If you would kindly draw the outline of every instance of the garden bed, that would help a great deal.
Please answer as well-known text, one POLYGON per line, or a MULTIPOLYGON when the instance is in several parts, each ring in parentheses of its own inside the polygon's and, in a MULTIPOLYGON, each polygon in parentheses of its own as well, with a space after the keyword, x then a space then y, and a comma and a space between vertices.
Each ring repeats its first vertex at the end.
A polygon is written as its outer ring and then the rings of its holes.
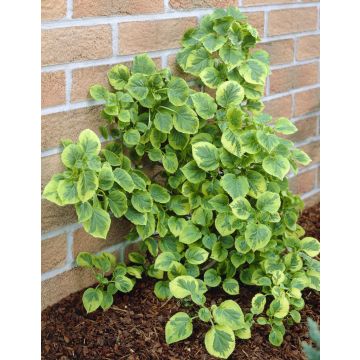
MULTIPOLYGON (((153 293, 154 280, 146 279, 137 283, 131 294, 117 294, 114 299, 114 306, 106 312, 99 310, 91 314, 87 315, 81 301, 82 291, 72 294, 58 303, 42 311, 42 359, 89 359, 166 360, 215 359, 207 353, 203 343, 204 335, 208 327, 206 324, 198 322, 194 325, 194 331, 192 336, 184 341, 169 346, 165 343, 164 332, 165 325, 170 316, 184 308, 176 298, 166 302, 160 302, 153 293)), ((271 345, 267 339, 269 330, 265 326, 255 325, 252 330, 253 336, 248 340, 237 340, 236 349, 229 359, 272 359, 300 360, 305 358, 302 352, 301 342, 308 339, 306 318, 310 317, 319 323, 320 315, 320 301, 319 294, 315 291, 306 288, 303 295, 306 305, 301 312, 302 318, 301 323, 288 327, 283 344, 278 348, 271 345)), ((306 229, 307 235, 320 239, 320 205, 318 204, 304 211, 299 222, 306 229)), ((241 286, 239 295, 232 297, 246 313, 249 309, 251 299, 257 291, 255 287, 247 287, 241 286)), ((221 290, 217 289, 207 292, 209 304, 218 303, 230 297, 221 290)))

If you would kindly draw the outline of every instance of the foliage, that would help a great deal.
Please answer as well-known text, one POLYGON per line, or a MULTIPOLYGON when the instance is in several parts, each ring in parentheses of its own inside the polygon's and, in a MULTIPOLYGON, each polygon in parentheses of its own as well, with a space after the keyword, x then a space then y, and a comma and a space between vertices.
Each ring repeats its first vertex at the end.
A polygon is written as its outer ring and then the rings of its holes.
POLYGON ((305 353, 308 359, 309 360, 320 360, 320 332, 319 327, 315 321, 310 318, 307 318, 307 321, 309 330, 309 334, 310 338, 315 346, 313 347, 304 341, 302 345, 305 353))
MULTIPOLYGON (((125 65, 117 65, 109 71, 108 76, 113 92, 100 85, 91 86, 90 93, 93 98, 104 102, 103 117, 108 125, 100 128, 103 139, 110 140, 101 151, 99 138, 91 130, 83 130, 77 143, 65 140, 62 159, 67 170, 54 176, 44 190, 44 197, 61 206, 73 204, 84 229, 95 237, 106 238, 112 217, 125 218, 135 225, 127 239, 141 238, 148 255, 131 253, 129 258, 136 266, 117 265, 109 282, 104 275, 112 269, 100 268, 99 287, 84 293, 84 305, 89 312, 101 306, 106 294, 108 303, 114 289, 125 292, 131 290, 134 281, 125 274, 140 278, 143 271, 149 276, 158 279, 154 289, 156 295, 161 301, 169 298, 189 299, 200 308, 195 317, 211 324, 205 336, 205 345, 209 353, 220 358, 227 358, 235 348, 235 338, 246 339, 250 337, 252 323, 270 326, 269 341, 275 346, 281 345, 285 331, 284 323, 300 322, 299 312, 304 306, 301 292, 306 286, 319 291, 319 261, 313 258, 319 254, 319 242, 312 237, 304 237, 304 230, 296 223, 303 204, 300 198, 290 192, 286 176, 291 169, 296 174, 299 165, 307 165, 311 160, 305 153, 295 148, 293 142, 283 137, 296 131, 294 124, 285 118, 274 119, 262 111, 265 81, 270 72, 268 54, 264 51, 252 51, 259 39, 257 31, 246 22, 244 16, 234 7, 204 16, 198 27, 185 33, 177 60, 182 69, 195 77, 202 91, 191 89, 185 81, 172 75, 168 69, 159 70, 147 55, 136 56, 130 71, 125 65), (236 301, 227 300, 208 309, 205 295, 209 287, 221 287, 230 297, 241 293, 241 285, 258 286, 258 292, 252 300, 251 311, 244 315, 236 301)), ((169 344, 190 337, 193 318, 181 311, 170 318, 166 326, 166 340, 169 344)), ((78 256, 78 265, 85 266, 81 258, 91 258, 90 254, 78 256)))

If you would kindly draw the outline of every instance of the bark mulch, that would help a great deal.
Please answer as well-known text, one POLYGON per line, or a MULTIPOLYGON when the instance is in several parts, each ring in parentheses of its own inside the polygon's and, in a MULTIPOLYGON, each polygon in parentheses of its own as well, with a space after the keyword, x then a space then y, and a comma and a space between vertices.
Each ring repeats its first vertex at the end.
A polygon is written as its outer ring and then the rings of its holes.
MULTIPOLYGON (((204 344, 204 335, 209 325, 195 320, 193 335, 186 340, 169 346, 165 343, 164 334, 164 327, 171 315, 179 311, 191 311, 175 299, 165 302, 160 302, 153 293, 154 280, 146 279, 138 282, 131 294, 116 294, 112 308, 105 312, 99 310, 87 316, 81 301, 82 291, 72 294, 58 303, 42 311, 42 359, 91 359, 102 360, 106 359, 149 360, 209 360, 214 358, 207 354, 204 344)), ((312 290, 308 290, 303 293, 306 304, 305 308, 301 311, 302 318, 301 323, 288 327, 283 344, 278 348, 271 345, 267 338, 269 329, 263 326, 255 325, 252 329, 252 338, 248 340, 237 340, 236 349, 229 359, 236 360, 248 359, 275 360, 279 359, 294 360, 306 359, 302 351, 301 341, 309 341, 306 323, 306 318, 310 317, 320 323, 320 299, 319 294, 312 290)), ((303 212, 300 223, 307 231, 307 235, 320 239, 320 215, 319 204, 303 212)), ((248 311, 252 296, 257 292, 256 288, 241 286, 240 295, 232 298, 239 303, 244 312, 248 311)), ((209 304, 218 303, 230 297, 221 290, 212 290, 207 293, 209 304)))

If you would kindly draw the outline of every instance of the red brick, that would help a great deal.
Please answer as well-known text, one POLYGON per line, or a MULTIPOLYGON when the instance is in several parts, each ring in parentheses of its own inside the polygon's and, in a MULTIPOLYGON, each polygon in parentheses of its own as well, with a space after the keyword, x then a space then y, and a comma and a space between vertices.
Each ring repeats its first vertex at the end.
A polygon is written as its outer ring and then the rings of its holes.
POLYGON ((250 12, 252 13, 248 13, 244 14, 247 16, 248 21, 252 26, 256 28, 261 38, 264 34, 264 12, 250 12))
POLYGON ((312 163, 310 164, 315 164, 320 162, 320 143, 319 141, 315 141, 303 146, 300 149, 307 153, 312 160, 312 163))
POLYGON ((294 3, 298 1, 296 0, 243 0, 242 5, 243 6, 245 7, 250 6, 266 5, 275 4, 281 4, 294 3))
POLYGON ((320 91, 319 87, 314 89, 297 93, 295 95, 295 116, 305 115, 305 114, 314 112, 319 110, 320 104, 320 91))
POLYGON ((318 35, 312 35, 310 36, 306 36, 300 37, 297 41, 297 52, 296 56, 297 60, 306 60, 314 58, 318 58, 320 55, 320 36, 318 35))
POLYGON ((289 96, 285 96, 278 98, 272 100, 264 101, 265 107, 265 112, 270 114, 275 119, 279 117, 286 117, 290 118, 292 114, 292 99, 290 95, 289 96))
POLYGON ((228 6, 235 6, 239 3, 238 2, 237 0, 170 0, 169 3, 170 7, 176 9, 182 9, 203 8, 207 8, 211 7, 224 8, 228 6))
POLYGON ((303 119, 297 121, 294 123, 298 129, 298 130, 295 134, 287 136, 288 139, 295 142, 301 142, 307 139, 308 138, 313 137, 317 135, 317 117, 313 117, 309 118, 303 119))
POLYGON ((268 52, 270 56, 270 61, 271 65, 274 65, 290 63, 293 61, 294 55, 294 41, 291 39, 287 39, 285 40, 280 40, 263 43, 259 44, 255 50, 259 48, 264 50, 268 52))
POLYGON ((312 169, 314 170, 307 171, 300 174, 290 179, 290 190, 296 194, 303 194, 309 192, 315 188, 316 184, 316 177, 317 169, 312 169))

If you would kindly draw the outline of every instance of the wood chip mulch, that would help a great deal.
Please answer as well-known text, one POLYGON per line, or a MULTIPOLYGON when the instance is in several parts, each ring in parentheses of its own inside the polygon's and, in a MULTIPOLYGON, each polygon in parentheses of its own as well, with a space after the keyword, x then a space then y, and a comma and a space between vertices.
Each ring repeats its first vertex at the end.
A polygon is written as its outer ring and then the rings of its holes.
MULTIPOLYGON (((194 328, 193 335, 186 340, 169 346, 165 343, 164 334, 164 327, 170 316, 179 311, 185 311, 196 312, 191 307, 187 308, 175 299, 165 302, 160 302, 153 293, 154 282, 151 278, 138 282, 131 294, 116 294, 114 301, 114 306, 106 312, 99 310, 87 316, 81 301, 82 291, 72 294, 58 303, 42 311, 42 359, 56 359, 63 360, 72 359, 103 360, 107 359, 146 360, 209 360, 214 358, 207 353, 204 344, 204 335, 209 326, 199 321, 194 321, 194 328)), ((252 338, 248 340, 237 340, 236 349, 229 359, 236 360, 248 359, 271 360, 305 360, 301 345, 301 341, 309 341, 306 323, 306 318, 310 317, 320 323, 320 298, 318 292, 311 290, 307 290, 303 292, 306 304, 305 308, 301 312, 302 318, 301 323, 288 327, 283 344, 278 348, 271 345, 267 339, 269 328, 257 325, 252 328, 252 338)), ((306 230, 308 236, 313 236, 320 239, 320 205, 318 204, 303 212, 300 223, 306 230)), ((239 295, 232 298, 239 303, 244 312, 248 311, 252 296, 257 292, 256 287, 242 286, 239 295)), ((207 293, 209 304, 220 302, 230 297, 221 290, 212 290, 207 293)))

